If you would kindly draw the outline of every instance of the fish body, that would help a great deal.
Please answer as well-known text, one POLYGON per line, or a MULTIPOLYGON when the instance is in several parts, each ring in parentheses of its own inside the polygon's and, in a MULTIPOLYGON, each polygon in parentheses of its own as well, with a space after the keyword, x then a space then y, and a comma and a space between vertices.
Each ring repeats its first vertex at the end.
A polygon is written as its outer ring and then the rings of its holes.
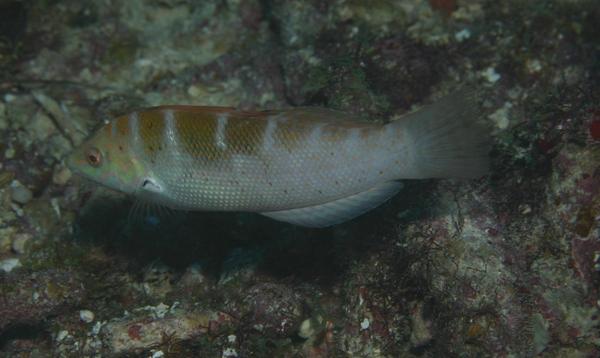
MULTIPOLYGON (((256 212, 281 220, 304 226, 323 227, 347 220, 380 204, 400 189, 399 179, 415 179, 437 177, 472 177, 481 175, 487 168, 487 154, 482 151, 482 137, 473 136, 480 131, 466 110, 457 114, 468 116, 458 120, 455 113, 438 113, 458 98, 442 100, 444 105, 419 111, 402 120, 386 124, 356 120, 342 113, 325 109, 303 108, 249 112, 220 107, 162 106, 133 112, 110 121, 69 157, 68 164, 73 170, 104 185, 175 209, 256 212), (455 124, 443 119, 449 115, 455 124)), ((458 101, 461 111, 466 108, 458 101)))

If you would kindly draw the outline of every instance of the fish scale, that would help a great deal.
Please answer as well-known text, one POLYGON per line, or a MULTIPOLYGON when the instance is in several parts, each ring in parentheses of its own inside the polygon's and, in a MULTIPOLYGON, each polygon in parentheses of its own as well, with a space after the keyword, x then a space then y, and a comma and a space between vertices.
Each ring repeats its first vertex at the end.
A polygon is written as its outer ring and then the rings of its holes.
POLYGON ((478 124, 472 101, 466 93, 459 92, 390 124, 361 121, 339 112, 324 109, 304 108, 250 112, 218 107, 164 106, 137 111, 117 118, 95 134, 69 157, 68 164, 74 171, 111 188, 135 195, 140 198, 178 209, 258 212, 276 219, 306 226, 321 227, 347 220, 380 204, 399 190, 398 180, 449 177, 468 178, 483 175, 488 168, 486 131, 478 124))
MULTIPOLYGON (((152 163, 145 163, 155 175, 155 180, 168 189, 162 194, 169 199, 161 199, 163 203, 186 209, 202 206, 209 210, 278 210, 314 204, 316 199, 323 202, 348 194, 349 186, 356 187, 346 172, 350 167, 341 165, 339 159, 328 157, 327 152, 348 156, 360 149, 355 138, 349 138, 347 144, 341 135, 337 139, 326 141, 321 138, 328 132, 308 140, 313 131, 317 128, 319 122, 311 121, 296 123, 285 113, 259 118, 250 115, 240 116, 236 113, 206 113, 195 115, 174 111, 173 120, 176 124, 176 141, 170 144, 164 137, 148 136, 162 142, 165 149, 152 163), (223 147, 219 145, 218 124, 219 120, 226 123, 223 130, 226 134, 223 147), (269 121, 274 123, 273 137, 264 138, 269 121), (329 189, 325 188, 328 182, 333 182, 329 189), (196 136, 189 133, 203 133, 196 136), (326 160, 314 160, 321 157, 326 160)), ((163 111, 163 121, 170 109, 163 108, 139 114, 140 128, 146 119, 146 114, 150 114, 149 118, 155 117, 155 111, 163 111)), ((369 124, 374 128, 381 125, 369 124)), ((365 177, 365 185, 370 186, 365 177)), ((357 129, 347 128, 348 132, 357 129)), ((136 147, 136 153, 142 152, 136 147)))

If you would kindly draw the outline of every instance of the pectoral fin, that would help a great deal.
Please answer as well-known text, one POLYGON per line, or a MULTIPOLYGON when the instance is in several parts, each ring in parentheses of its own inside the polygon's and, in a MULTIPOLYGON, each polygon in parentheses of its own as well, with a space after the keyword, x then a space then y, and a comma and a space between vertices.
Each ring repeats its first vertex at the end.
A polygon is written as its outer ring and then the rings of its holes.
POLYGON ((261 214, 276 220, 282 221, 301 226, 317 228, 321 228, 333 225, 349 220, 362 214, 378 206, 396 194, 403 187, 402 183, 393 181, 380 184, 366 191, 333 201, 319 205, 288 210, 280 211, 265 212, 261 214))

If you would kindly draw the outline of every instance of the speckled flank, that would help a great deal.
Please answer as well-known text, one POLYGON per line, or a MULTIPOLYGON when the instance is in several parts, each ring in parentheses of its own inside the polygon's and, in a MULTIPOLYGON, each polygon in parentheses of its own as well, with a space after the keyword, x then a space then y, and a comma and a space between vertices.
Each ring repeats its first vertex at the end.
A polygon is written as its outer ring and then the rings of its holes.
POLYGON ((269 211, 308 206, 342 198, 370 188, 383 180, 394 179, 391 158, 398 156, 393 138, 384 138, 381 124, 347 120, 342 113, 312 109, 295 109, 259 112, 245 112, 227 108, 172 106, 163 106, 132 113, 119 118, 104 129, 109 142, 127 144, 117 146, 124 157, 130 156, 132 162, 139 163, 138 172, 142 178, 131 179, 130 188, 149 179, 156 190, 143 190, 137 194, 170 206, 187 209, 269 211))
POLYGON ((267 117, 266 121, 267 123, 266 127, 263 134, 262 143, 262 151, 269 151, 274 148, 275 142, 274 133, 278 125, 277 117, 267 117))
POLYGON ((126 127, 123 120, 119 120, 116 127, 120 134, 130 135, 134 143, 137 130, 143 145, 139 145, 150 159, 155 159, 163 147, 175 147, 194 158, 216 160, 229 158, 234 154, 257 155, 260 150, 284 149, 290 152, 308 143, 316 143, 321 140, 334 142, 343 140, 350 134, 355 142, 367 138, 377 131, 377 126, 360 123, 339 123, 323 122, 313 115, 295 111, 268 112, 262 113, 207 110, 201 111, 193 107, 157 107, 135 114, 130 114, 125 120, 130 122, 126 127), (132 131, 132 126, 139 129, 132 131))
POLYGON ((217 126, 216 130, 214 134, 214 144, 218 149, 223 150, 227 150, 228 145, 226 141, 225 132, 228 124, 228 120, 229 114, 227 113, 222 113, 217 115, 217 126))
POLYGON ((259 117, 254 114, 232 113, 225 129, 225 141, 228 147, 226 153, 229 156, 237 154, 252 155, 256 155, 260 152, 263 137, 267 126, 267 122, 263 117, 259 117))
POLYGON ((132 145, 135 151, 139 153, 143 150, 145 143, 144 144, 140 135, 140 127, 139 129, 140 118, 139 113, 134 111, 134 112, 130 113, 128 117, 129 128, 129 132, 132 145))
POLYGON ((128 135, 129 133, 129 121, 128 116, 120 116, 122 117, 118 117, 115 121, 116 125, 117 134, 124 137, 128 135))
POLYGON ((163 148, 163 138, 165 134, 165 117, 166 115, 164 111, 154 110, 146 111, 140 113, 139 118, 138 131, 143 143, 143 152, 147 155, 149 160, 156 160, 157 155, 163 148))
POLYGON ((361 145, 376 142, 369 139, 381 131, 380 125, 319 118, 319 112, 299 110, 285 110, 274 112, 242 112, 226 109, 174 106, 153 108, 128 116, 130 132, 140 131, 130 137, 135 153, 139 153, 141 159, 148 163, 146 176, 165 188, 159 201, 178 207, 223 210, 269 210, 309 204, 343 196, 357 184, 361 187, 371 185, 367 173, 357 171, 358 165, 348 165, 349 161, 372 167, 377 151, 360 156, 361 145), (143 146, 134 144, 142 141, 143 146))
POLYGON ((279 124, 274 130, 273 134, 275 143, 279 145, 290 153, 305 144, 315 123, 311 121, 305 121, 295 117, 290 111, 281 113, 276 117, 279 124))
MULTIPOLYGON (((342 127, 335 125, 329 124, 323 127, 321 139, 327 141, 334 141, 332 142, 343 140, 349 133, 346 128, 342 128, 342 127)), ((356 129, 351 129, 354 130, 356 129)))
MULTIPOLYGON (((226 108, 165 106, 132 113, 117 120, 117 133, 123 133, 129 140, 131 151, 123 155, 131 155, 142 164, 140 171, 144 177, 140 182, 150 180, 153 186, 162 190, 147 191, 151 198, 169 206, 190 209, 256 211, 275 211, 323 204, 368 190, 384 182, 401 178, 417 178, 423 175, 414 165, 415 161, 407 149, 413 143, 397 130, 405 126, 400 122, 386 126, 379 124, 348 119, 344 114, 333 111, 306 108, 259 112, 247 112, 226 108)), ((410 123, 421 122, 422 118, 414 116, 410 123)))
POLYGON ((176 122, 174 111, 169 109, 166 109, 161 112, 164 116, 165 126, 164 131, 161 142, 163 147, 168 150, 172 150, 179 147, 179 135, 176 129, 175 120, 176 122))
POLYGON ((235 154, 257 154, 260 149, 268 121, 253 113, 235 112, 224 112, 174 111, 175 125, 180 143, 185 153, 199 159, 226 159, 235 154))
POLYGON ((183 153, 185 153, 194 158, 209 160, 219 160, 223 159, 223 151, 218 148, 215 144, 215 134, 217 130, 217 122, 215 113, 207 112, 194 112, 173 110, 174 138, 178 138, 176 145, 179 146, 179 150, 183 153))
POLYGON ((307 138, 307 142, 313 145, 320 142, 322 140, 323 134, 323 127, 326 125, 323 123, 316 123, 311 130, 309 137, 307 138))

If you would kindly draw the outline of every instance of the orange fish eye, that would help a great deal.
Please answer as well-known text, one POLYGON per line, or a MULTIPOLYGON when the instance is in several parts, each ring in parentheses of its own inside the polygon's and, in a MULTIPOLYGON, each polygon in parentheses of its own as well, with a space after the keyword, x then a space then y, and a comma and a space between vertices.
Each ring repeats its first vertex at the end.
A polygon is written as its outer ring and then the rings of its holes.
POLYGON ((91 148, 87 151, 86 156, 87 161, 91 166, 95 167, 99 167, 101 165, 102 161, 102 155, 100 151, 96 148, 91 148))

